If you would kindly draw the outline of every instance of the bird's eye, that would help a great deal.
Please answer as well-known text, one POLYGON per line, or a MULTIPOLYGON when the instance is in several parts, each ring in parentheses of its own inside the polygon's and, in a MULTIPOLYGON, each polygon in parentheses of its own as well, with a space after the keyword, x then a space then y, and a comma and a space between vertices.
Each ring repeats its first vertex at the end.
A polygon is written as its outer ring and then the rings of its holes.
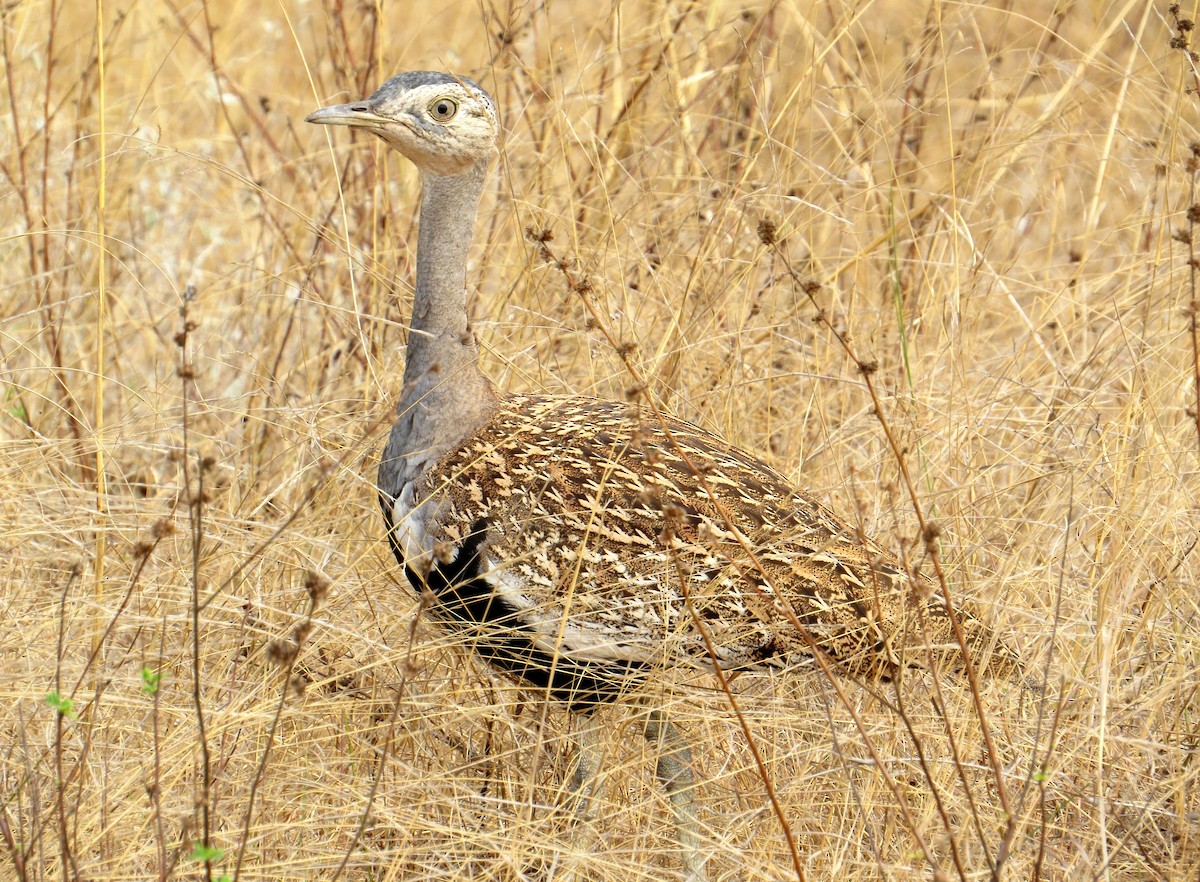
POLYGON ((458 110, 458 103, 450 98, 445 97, 434 100, 429 106, 429 113, 435 121, 443 123, 450 121, 456 114, 458 110))

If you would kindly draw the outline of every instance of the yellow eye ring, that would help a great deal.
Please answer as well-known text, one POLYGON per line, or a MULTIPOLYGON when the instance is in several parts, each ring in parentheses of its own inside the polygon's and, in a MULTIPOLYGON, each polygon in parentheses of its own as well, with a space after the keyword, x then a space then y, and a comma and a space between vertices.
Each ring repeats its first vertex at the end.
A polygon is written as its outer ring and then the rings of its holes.
POLYGON ((458 108, 458 104, 455 100, 448 97, 441 97, 431 102, 428 108, 429 113, 433 120, 440 123, 444 123, 450 121, 457 114, 458 108))

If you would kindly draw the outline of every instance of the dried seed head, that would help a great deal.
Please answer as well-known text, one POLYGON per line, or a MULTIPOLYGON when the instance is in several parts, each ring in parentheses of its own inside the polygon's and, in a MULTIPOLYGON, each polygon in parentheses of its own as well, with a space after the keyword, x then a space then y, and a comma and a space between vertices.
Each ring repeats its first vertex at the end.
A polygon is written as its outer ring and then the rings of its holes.
POLYGON ((777 238, 777 226, 775 221, 769 218, 762 218, 759 222, 757 228, 757 233, 760 240, 764 245, 769 246, 776 244, 777 238))
POLYGON ((310 570, 305 571, 303 585, 311 603, 314 608, 325 598, 331 586, 330 581, 319 573, 310 570))
POLYGON ((662 505, 662 512, 667 522, 673 524, 678 524, 682 522, 686 514, 684 507, 677 503, 669 500, 662 505))
POLYGON ((298 653, 298 647, 288 638, 278 638, 269 642, 267 646, 267 657, 269 661, 281 667, 289 667, 294 661, 298 653))
POLYGON ((652 487, 643 486, 638 492, 638 497, 640 501, 653 508, 657 509, 661 509, 661 501, 656 491, 652 487))
POLYGON ((162 518, 153 524, 150 531, 151 537, 155 540, 159 540, 175 533, 176 529, 174 521, 168 518, 162 518))
POLYGON ((175 532, 175 525, 172 519, 166 518, 161 518, 152 525, 145 536, 136 541, 132 546, 132 552, 135 559, 144 559, 152 552, 154 547, 165 537, 175 532))
POLYGON ((926 524, 922 533, 922 538, 926 551, 932 553, 936 553, 936 544, 937 540, 942 534, 941 527, 935 522, 931 521, 926 524))

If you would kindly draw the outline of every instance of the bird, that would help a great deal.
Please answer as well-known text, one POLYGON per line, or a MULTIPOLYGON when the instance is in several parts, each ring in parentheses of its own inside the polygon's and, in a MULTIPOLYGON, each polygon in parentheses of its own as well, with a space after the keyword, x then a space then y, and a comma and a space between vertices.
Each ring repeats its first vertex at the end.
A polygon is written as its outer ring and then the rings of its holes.
MULTIPOLYGON (((976 614, 946 604, 938 585, 844 521, 772 467, 706 429, 653 408, 652 414, 625 401, 498 390, 483 372, 467 306, 468 253, 501 124, 490 94, 470 78, 431 70, 394 75, 363 101, 323 107, 306 116, 307 123, 358 128, 377 136, 417 167, 421 185, 413 304, 397 415, 379 462, 377 488, 387 539, 413 590, 430 599, 429 614, 495 668, 579 716, 573 790, 583 807, 599 763, 600 709, 636 696, 644 683, 664 669, 694 668, 731 672, 787 671, 819 656, 834 668, 864 680, 893 678, 902 668, 962 669, 965 656, 991 654, 993 669, 1019 666, 1019 659, 976 614)), ((684 879, 696 882, 706 879, 690 745, 662 708, 649 707, 644 734, 658 749, 656 772, 673 810, 684 879)))

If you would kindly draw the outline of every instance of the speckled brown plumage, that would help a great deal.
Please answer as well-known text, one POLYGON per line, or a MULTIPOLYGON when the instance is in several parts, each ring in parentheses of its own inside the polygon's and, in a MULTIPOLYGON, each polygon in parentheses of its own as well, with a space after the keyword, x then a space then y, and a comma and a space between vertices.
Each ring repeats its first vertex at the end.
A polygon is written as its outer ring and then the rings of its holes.
MULTIPOLYGON (((499 604, 490 621, 472 622, 466 610, 442 609, 442 617, 470 630, 473 645, 493 661, 508 649, 522 657, 516 672, 530 680, 531 667, 590 665, 593 674, 612 680, 598 699, 614 698, 652 667, 680 662, 742 670, 776 669, 811 659, 813 642, 848 672, 864 676, 890 676, 899 664, 925 665, 932 647, 940 665, 957 667, 959 654, 944 604, 927 579, 907 575, 892 554, 847 526, 770 467, 696 426, 672 418, 663 423, 623 404, 586 398, 516 395, 504 397, 492 418, 439 460, 416 485, 408 519, 422 520, 427 501, 437 508, 421 544, 429 552, 408 555, 407 565, 417 586, 436 579, 451 607, 466 594, 486 592, 499 604), (808 632, 807 640, 784 609, 788 605, 808 632)), ((974 616, 961 616, 969 641, 982 649, 992 641, 988 631, 974 616)), ((582 708, 589 704, 588 692, 571 683, 550 692, 582 708)), ((1011 661, 1001 646, 997 664, 1011 661)))

